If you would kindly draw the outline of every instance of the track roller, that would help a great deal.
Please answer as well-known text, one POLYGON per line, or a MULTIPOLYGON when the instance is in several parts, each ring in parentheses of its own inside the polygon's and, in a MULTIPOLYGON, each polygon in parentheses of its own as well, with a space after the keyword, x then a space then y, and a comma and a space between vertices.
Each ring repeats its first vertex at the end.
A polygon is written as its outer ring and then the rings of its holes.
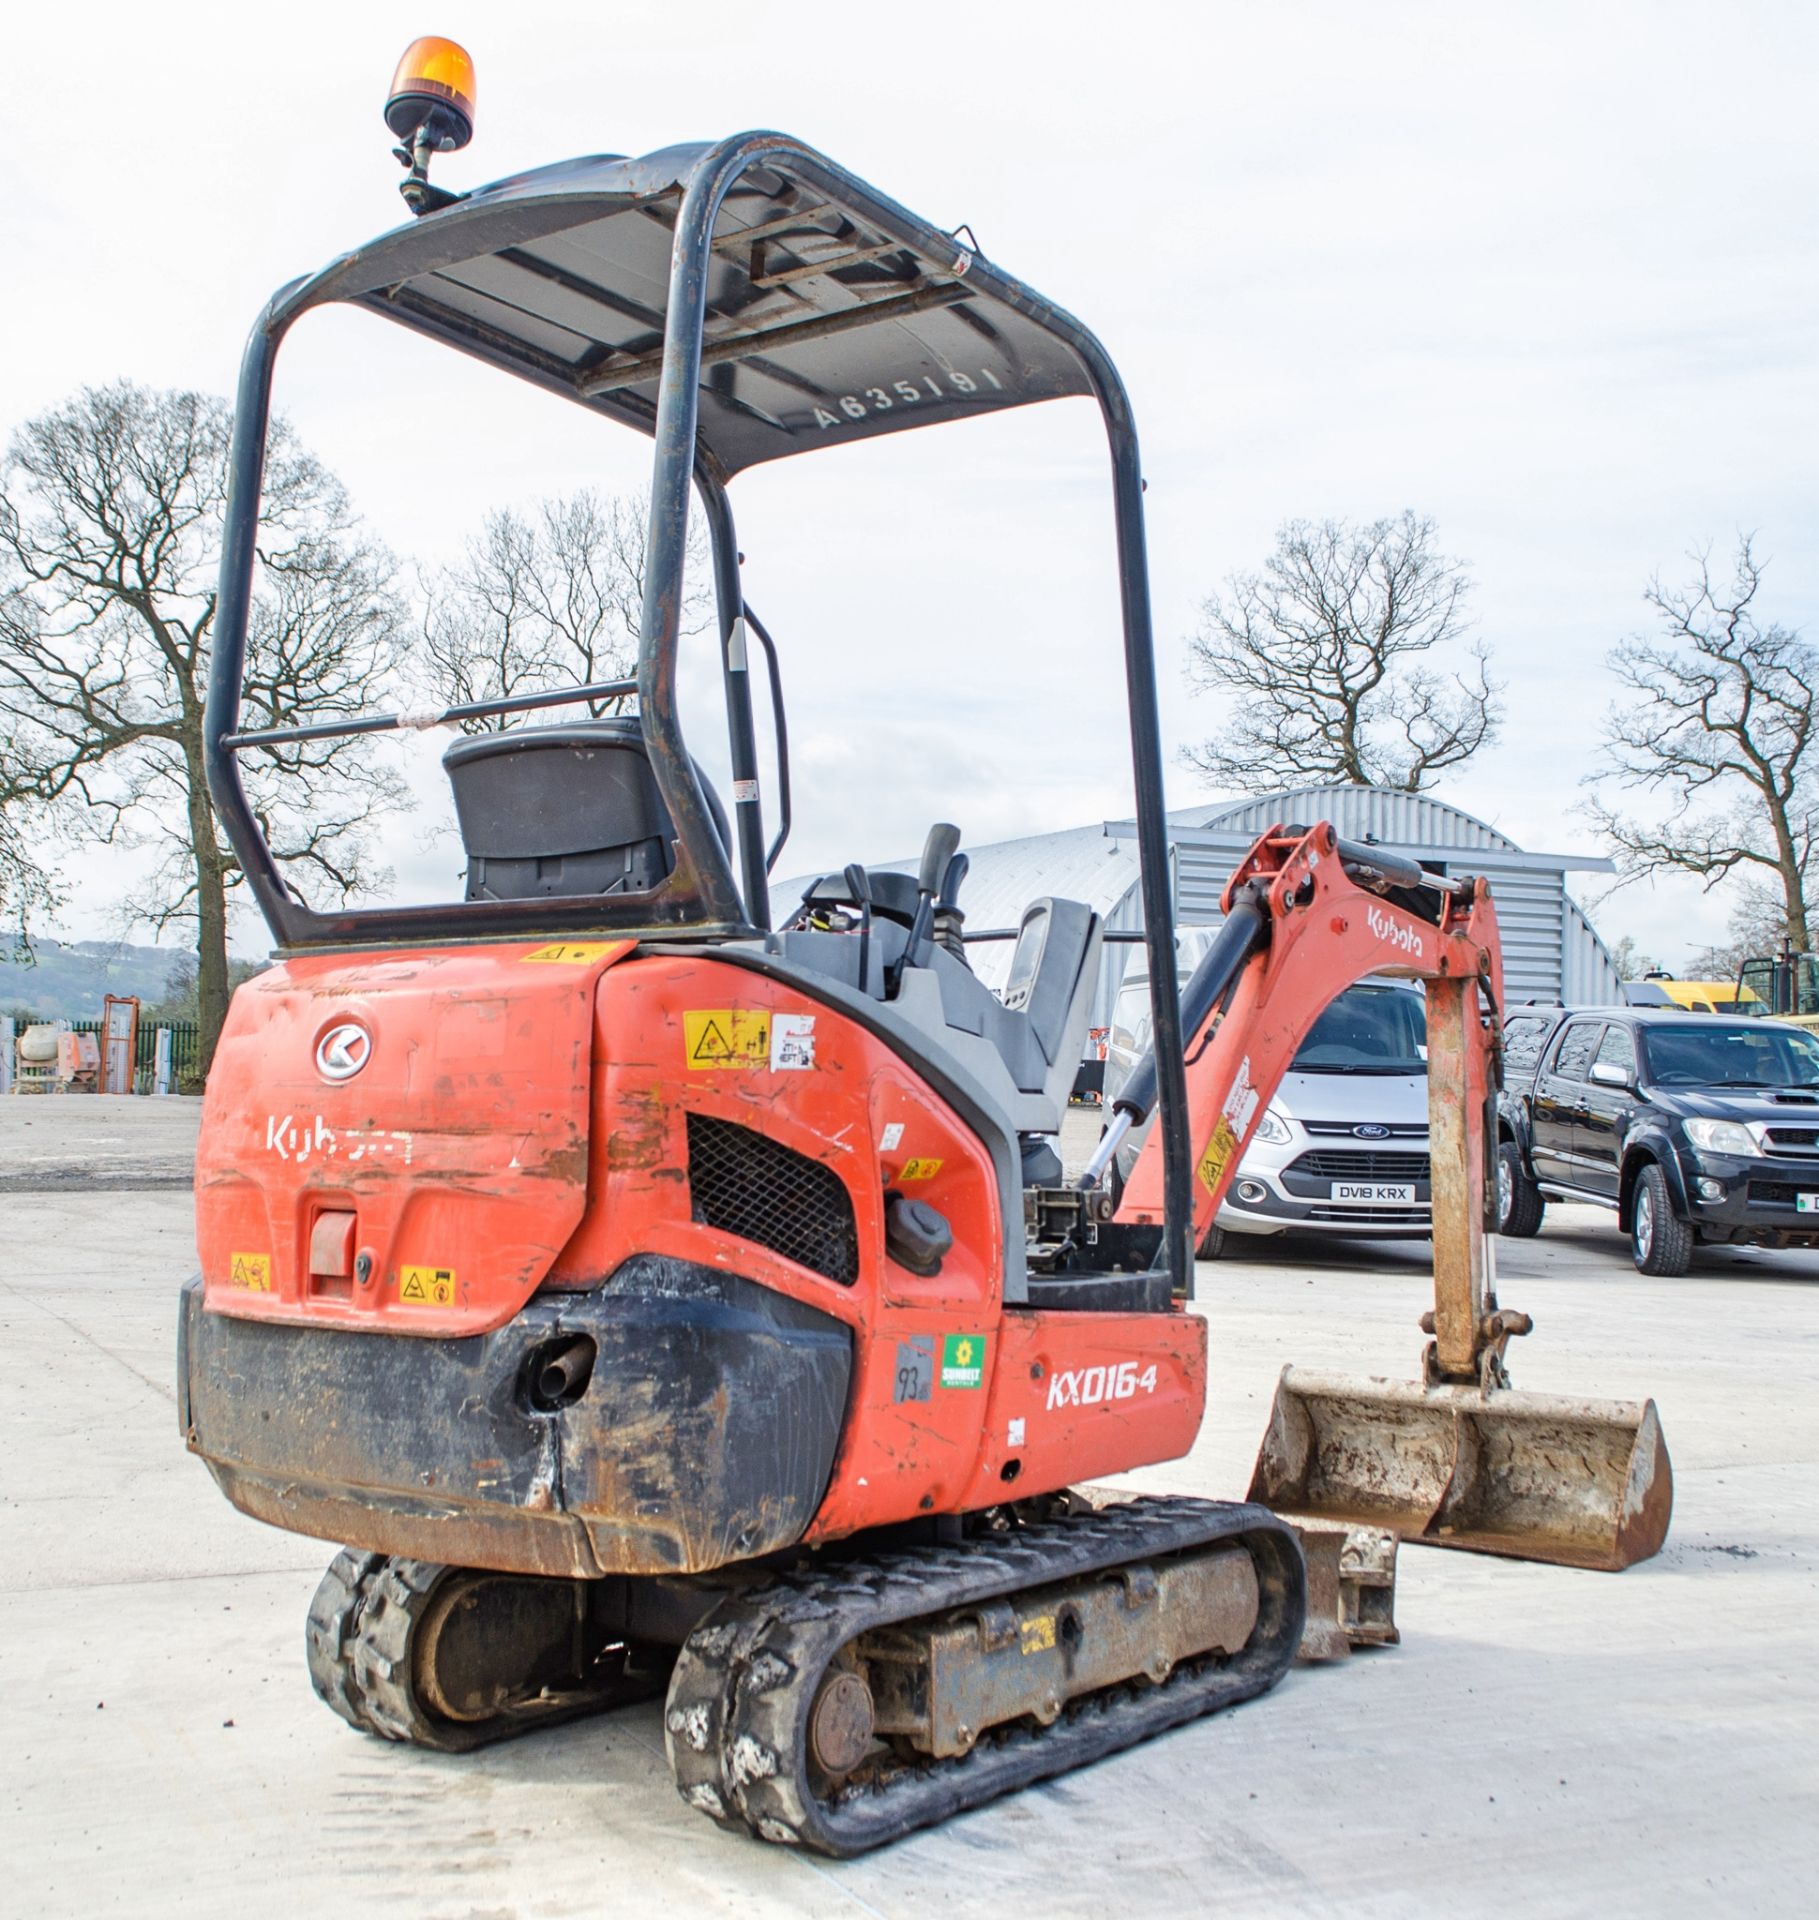
POLYGON ((958 1545, 793 1570, 722 1600, 690 1636, 675 1667, 665 1711, 666 1744, 682 1798, 722 1825, 832 1855, 850 1856, 1269 1689, 1296 1657, 1307 1603, 1302 1555, 1293 1530, 1264 1509, 1169 1497, 1080 1512, 958 1545))

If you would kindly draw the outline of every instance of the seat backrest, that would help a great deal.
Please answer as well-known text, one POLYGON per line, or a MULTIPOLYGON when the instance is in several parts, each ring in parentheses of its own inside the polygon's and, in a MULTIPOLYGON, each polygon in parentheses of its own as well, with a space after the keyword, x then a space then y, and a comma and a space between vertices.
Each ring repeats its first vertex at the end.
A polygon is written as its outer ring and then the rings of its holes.
POLYGON ((1026 910, 1004 998, 995 997, 965 966, 939 947, 927 951, 923 962, 905 970, 894 1007, 901 1016, 936 1035, 993 1091, 1019 1132, 1054 1134, 1060 1127, 1083 1053, 1102 949, 1103 930, 1100 918, 1082 903, 1045 898, 1026 910))
POLYGON ((1025 910, 1003 995, 1006 1010, 1022 1014, 1046 1064, 1042 1092, 1058 1113, 1064 1114, 1083 1055, 1103 949, 1103 921, 1082 902, 1049 897, 1034 902, 1025 910))
MULTIPOLYGON (((637 719, 607 718, 476 735, 456 742, 443 754, 468 862, 466 898, 503 900, 645 892, 659 885, 673 869, 673 827, 654 776, 637 719)), ((703 793, 725 841, 725 819, 717 798, 702 777, 703 793)))
POLYGON ((1089 951, 1098 952, 1100 929, 1095 915, 1083 903, 1050 897, 1034 902, 1025 910, 1002 997, 1005 1008, 1024 1013, 1047 1061, 1052 1065, 1065 1053, 1072 1071, 1082 1051, 1084 1029, 1069 1047, 1067 1031, 1077 1007, 1083 1011, 1090 1000, 1092 981, 1087 981, 1084 996, 1080 991, 1089 951))

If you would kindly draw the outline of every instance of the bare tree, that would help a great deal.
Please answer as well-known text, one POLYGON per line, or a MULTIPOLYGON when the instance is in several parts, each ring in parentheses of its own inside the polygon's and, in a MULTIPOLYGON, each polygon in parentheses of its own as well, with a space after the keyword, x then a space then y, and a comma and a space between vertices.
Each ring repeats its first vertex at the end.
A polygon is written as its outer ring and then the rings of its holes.
POLYGON ((1431 662, 1465 641, 1470 580, 1463 563, 1437 552, 1434 522, 1407 512, 1358 527, 1343 521, 1289 521, 1262 571, 1236 575, 1203 605, 1200 633, 1190 644, 1190 681, 1229 700, 1228 718, 1219 734, 1185 754, 1219 788, 1252 791, 1322 780, 1420 791, 1495 738, 1502 710, 1482 643, 1465 648, 1470 667, 1455 673, 1431 662))
MULTIPOLYGON (((160 929, 182 922, 195 927, 203 1067, 211 1057, 228 1000, 227 913, 239 866, 215 827, 205 780, 202 739, 231 417, 221 402, 192 392, 155 392, 123 383, 84 391, 17 431, 0 475, 0 582, 8 590, 0 633, 0 715, 11 735, 9 782, 19 797, 56 810, 70 830, 145 853, 131 911, 160 929)), ((360 533, 342 486, 279 424, 272 434, 258 539, 261 572, 249 629, 245 723, 252 727, 295 724, 359 711, 395 665, 402 627, 389 556, 360 533)), ((291 881, 308 898, 344 900, 382 878, 370 868, 370 827, 404 798, 362 742, 342 740, 241 755, 250 801, 291 881)))
POLYGON ((1686 963, 1689 977, 1736 981, 1746 960, 1777 955, 1789 933, 1780 888, 1770 879, 1747 878, 1739 883, 1730 919, 1729 939, 1714 942, 1692 954, 1686 963))
MULTIPOLYGON (((46 860, 43 844, 51 826, 44 809, 32 804, 29 778, 18 768, 16 744, 0 713, 0 921, 15 921, 23 932, 32 914, 58 906, 63 893, 46 860)), ((10 610, 0 602, 0 636, 5 632, 10 610)))
POLYGON ((1604 727, 1604 768, 1586 778, 1589 786, 1607 779, 1651 797, 1645 816, 1635 818, 1594 795, 1587 808, 1610 842, 1625 880, 1674 871, 1696 875, 1708 885, 1752 874, 1772 884, 1786 936, 1797 950, 1810 950, 1809 890, 1819 841, 1819 754, 1813 745, 1819 718, 1819 653, 1788 628, 1759 622, 1755 610, 1763 569, 1748 537, 1740 540, 1730 582, 1714 582, 1707 553, 1696 556, 1696 577, 1682 589, 1652 581, 1644 598, 1657 615, 1662 638, 1631 637, 1609 654, 1609 665, 1633 697, 1609 710, 1604 727))
MULTIPOLYGON (((524 514, 510 508, 490 514, 457 563, 425 580, 424 654, 431 693, 440 705, 461 704, 565 685, 628 677, 634 668, 644 595, 649 501, 641 495, 611 495, 584 490, 571 496, 544 500, 524 514)), ((692 583, 684 598, 683 631, 695 632, 707 619, 709 598, 692 583)), ((509 723, 515 716, 463 723, 470 733, 509 723)), ((692 533, 690 555, 695 574, 703 556, 703 543, 692 533)), ((595 714, 622 709, 622 700, 589 702, 595 714)))
POLYGON ((1633 935, 1625 934, 1609 948, 1611 960, 1620 981, 1635 981, 1660 965, 1653 957, 1641 949, 1633 935))

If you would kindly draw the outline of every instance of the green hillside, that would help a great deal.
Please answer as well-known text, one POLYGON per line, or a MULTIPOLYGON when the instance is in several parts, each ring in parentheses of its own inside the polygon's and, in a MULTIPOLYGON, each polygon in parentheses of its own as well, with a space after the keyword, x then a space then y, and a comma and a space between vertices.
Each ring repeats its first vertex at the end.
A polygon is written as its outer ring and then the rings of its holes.
MULTIPOLYGON (((106 994, 135 995, 148 1004, 166 998, 173 971, 189 960, 185 950, 103 941, 60 942, 43 937, 33 939, 34 966, 0 958, 0 1013, 30 1012, 46 1018, 99 1019, 106 994)), ((11 950, 0 945, 0 954, 11 950)))

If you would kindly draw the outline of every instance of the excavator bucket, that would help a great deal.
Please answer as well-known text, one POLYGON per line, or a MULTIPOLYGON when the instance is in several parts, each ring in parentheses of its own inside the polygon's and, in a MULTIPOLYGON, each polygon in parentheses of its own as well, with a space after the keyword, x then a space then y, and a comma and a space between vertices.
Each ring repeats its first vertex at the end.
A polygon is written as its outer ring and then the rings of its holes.
POLYGON ((1419 1382, 1284 1368, 1248 1497, 1291 1518, 1390 1528, 1404 1540, 1588 1569, 1618 1571, 1657 1553, 1666 1537, 1672 1510, 1672 1470, 1654 1402, 1556 1397, 1512 1389, 1502 1360, 1509 1338, 1531 1331, 1529 1316, 1497 1306, 1494 1243, 1486 1229, 1489 1060, 1490 1029, 1478 1011, 1474 981, 1456 976, 1426 981, 1435 1304, 1421 1324, 1431 1337, 1419 1382))
POLYGON ((1405 1540, 1596 1570, 1617 1571, 1656 1554, 1666 1538, 1672 1507, 1672 1469, 1654 1403, 1587 1400, 1517 1391, 1357 1377, 1290 1367, 1282 1373, 1247 1497, 1294 1519, 1390 1529, 1405 1540))

